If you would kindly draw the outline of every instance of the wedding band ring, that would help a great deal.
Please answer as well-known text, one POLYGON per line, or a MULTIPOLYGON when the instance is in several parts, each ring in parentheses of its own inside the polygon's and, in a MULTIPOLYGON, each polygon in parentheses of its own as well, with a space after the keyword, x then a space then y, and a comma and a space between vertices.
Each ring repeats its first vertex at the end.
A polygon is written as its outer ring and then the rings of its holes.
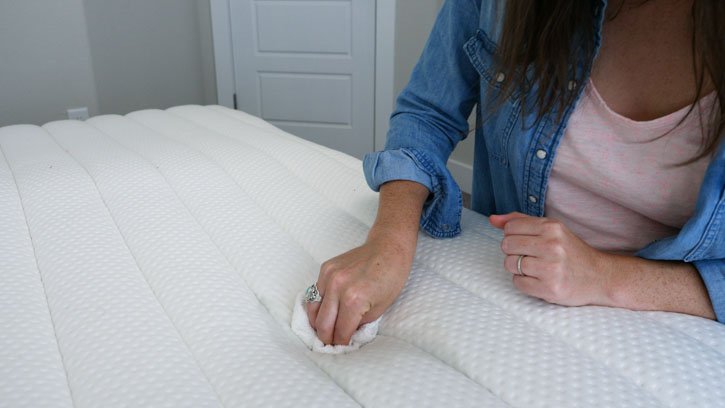
POLYGON ((518 259, 517 260, 517 269, 518 275, 524 276, 528 276, 522 271, 522 262, 523 258, 527 255, 519 255, 518 259))

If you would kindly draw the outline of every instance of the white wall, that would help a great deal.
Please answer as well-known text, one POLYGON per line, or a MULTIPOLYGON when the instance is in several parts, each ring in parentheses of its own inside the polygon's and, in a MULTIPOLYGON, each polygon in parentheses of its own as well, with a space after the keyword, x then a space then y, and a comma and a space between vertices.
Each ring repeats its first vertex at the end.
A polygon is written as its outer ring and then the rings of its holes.
POLYGON ((395 95, 399 94, 407 83, 411 72, 419 58, 424 47, 442 2, 442 0, 397 0, 396 7, 395 50, 395 95))
POLYGON ((213 42, 210 0, 196 0, 198 11, 197 18, 199 26, 199 49, 201 53, 202 82, 203 84, 203 104, 214 104, 218 103, 213 42))
POLYGON ((96 75, 99 106, 101 112, 124 114, 134 110, 149 108, 164 108, 175 105, 204 102, 205 92, 201 40, 199 25, 199 2, 208 5, 208 1, 181 0, 84 0, 92 60, 96 75))
MULTIPOLYGON (((443 0, 397 0, 396 15, 395 64, 395 95, 399 94, 409 80, 410 74, 424 47, 443 0)), ((454 151, 449 162, 449 168, 463 190, 469 193, 471 188, 471 175, 474 147, 474 136, 472 132, 469 137, 458 145, 454 151)))
POLYGON ((0 126, 21 123, 40 124, 65 117, 65 109, 75 106, 87 106, 92 114, 99 112, 82 0, 34 0, 28 1, 0 0, 0 126))
POLYGON ((216 103, 216 94, 208 0, 63 0, 0 0, 0 126, 19 123, 41 124, 48 121, 65 118, 67 107, 88 106, 91 114, 121 113, 147 108, 158 108, 191 103, 201 104, 216 103))

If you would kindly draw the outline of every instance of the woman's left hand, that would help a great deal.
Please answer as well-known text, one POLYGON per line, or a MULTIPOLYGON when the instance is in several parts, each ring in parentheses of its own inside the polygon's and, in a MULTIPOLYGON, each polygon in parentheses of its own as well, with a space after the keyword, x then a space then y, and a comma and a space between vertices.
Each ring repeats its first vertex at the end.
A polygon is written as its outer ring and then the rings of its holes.
POLYGON ((601 266, 608 254, 594 249, 576 236, 560 222, 553 219, 534 217, 519 213, 511 213, 504 215, 491 215, 490 220, 492 225, 504 231, 505 236, 501 244, 501 249, 506 255, 504 266, 507 271, 513 274, 513 282, 516 288, 522 292, 549 302, 568 306, 595 305, 605 305, 607 301, 607 275, 601 266), (518 261, 522 254, 521 271, 523 275, 519 274, 518 261))

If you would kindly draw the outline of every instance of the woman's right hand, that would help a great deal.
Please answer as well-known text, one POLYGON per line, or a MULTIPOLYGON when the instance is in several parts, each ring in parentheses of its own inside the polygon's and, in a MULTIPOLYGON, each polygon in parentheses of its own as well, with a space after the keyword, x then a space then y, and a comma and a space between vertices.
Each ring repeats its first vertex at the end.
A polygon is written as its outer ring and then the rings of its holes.
POLYGON ((348 345, 352 336, 360 325, 374 321, 392 304, 400 293, 410 273, 417 243, 419 223, 423 205, 430 191, 420 183, 404 180, 394 180, 381 185, 377 217, 364 244, 323 263, 316 283, 323 302, 307 303, 308 319, 323 344, 348 345))
POLYGON ((327 261, 322 264, 317 284, 323 302, 307 303, 307 310, 310 322, 323 344, 345 345, 349 344, 351 337, 360 325, 374 321, 390 307, 402 290, 411 270, 416 243, 394 233, 377 233, 372 230, 366 243, 327 261))

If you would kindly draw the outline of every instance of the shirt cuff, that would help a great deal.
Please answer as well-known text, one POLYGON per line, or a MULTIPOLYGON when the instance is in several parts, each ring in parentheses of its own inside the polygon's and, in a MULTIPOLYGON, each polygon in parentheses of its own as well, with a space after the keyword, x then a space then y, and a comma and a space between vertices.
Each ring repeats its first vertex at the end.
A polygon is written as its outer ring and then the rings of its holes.
POLYGON ((366 180, 371 189, 377 192, 382 184, 394 180, 404 180, 413 181, 422 184, 431 192, 433 192, 433 185, 431 176, 418 164, 414 155, 407 149, 398 149, 394 150, 389 150, 367 154, 364 158, 363 165, 366 180))
POLYGON ((721 323, 725 323, 725 259, 719 259, 715 260, 708 260, 694 261, 693 264, 697 269, 707 289, 717 320, 721 323))
POLYGON ((457 236, 461 233, 460 222, 462 203, 460 190, 445 166, 432 160, 423 152, 413 148, 400 148, 367 154, 362 162, 367 183, 374 191, 378 191, 383 183, 394 180, 407 180, 417 182, 425 186, 432 193, 424 205, 420 223, 420 227, 428 234, 436 238, 448 238, 457 236))

